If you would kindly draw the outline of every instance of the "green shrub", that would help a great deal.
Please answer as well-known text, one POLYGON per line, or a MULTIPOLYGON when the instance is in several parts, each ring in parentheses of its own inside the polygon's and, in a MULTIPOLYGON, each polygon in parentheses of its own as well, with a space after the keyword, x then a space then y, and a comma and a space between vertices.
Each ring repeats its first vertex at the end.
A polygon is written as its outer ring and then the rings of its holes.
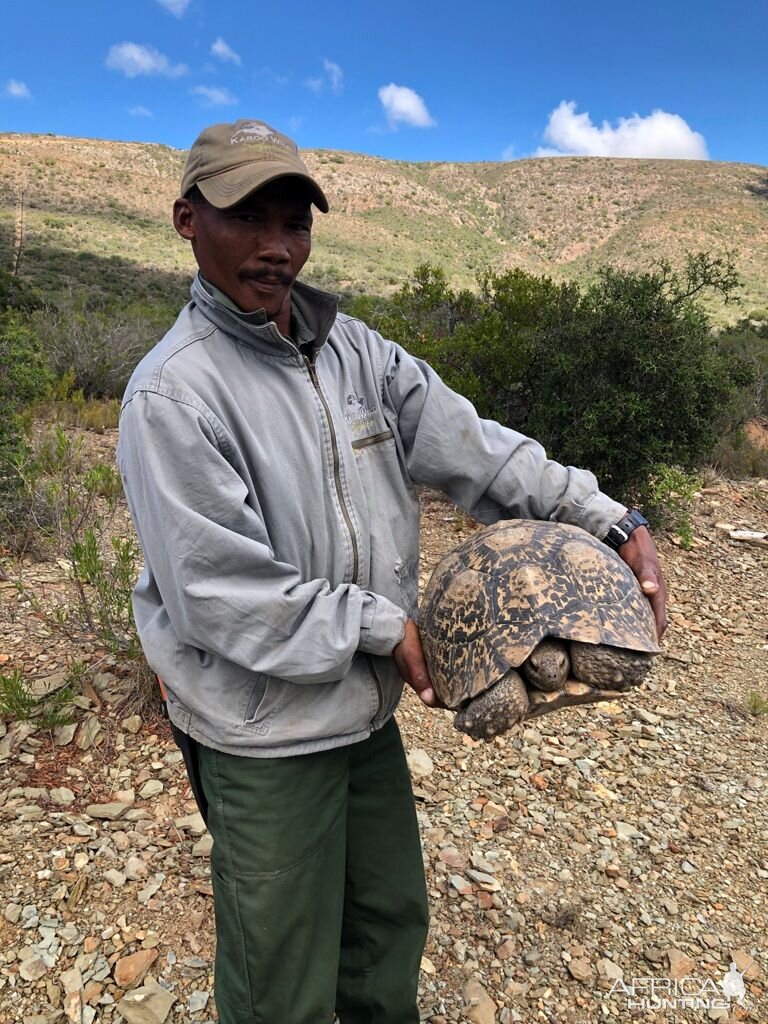
POLYGON ((558 461, 591 469, 607 492, 628 502, 653 501, 659 466, 676 467, 690 474, 711 454, 718 440, 745 419, 740 395, 754 380, 754 368, 737 352, 727 351, 717 340, 697 295, 708 287, 729 299, 737 283, 731 259, 701 253, 689 255, 681 273, 664 263, 645 273, 603 269, 591 286, 580 288, 516 270, 501 274, 487 272, 479 276, 479 294, 452 290, 441 269, 424 264, 390 300, 361 298, 348 304, 352 312, 433 365, 449 386, 469 397, 480 413, 537 438, 558 461))
POLYGON ((70 299, 55 306, 50 305, 34 314, 34 323, 50 366, 57 378, 68 376, 74 390, 80 390, 86 398, 121 398, 133 369, 157 338, 157 327, 140 317, 124 316, 94 301, 70 299))

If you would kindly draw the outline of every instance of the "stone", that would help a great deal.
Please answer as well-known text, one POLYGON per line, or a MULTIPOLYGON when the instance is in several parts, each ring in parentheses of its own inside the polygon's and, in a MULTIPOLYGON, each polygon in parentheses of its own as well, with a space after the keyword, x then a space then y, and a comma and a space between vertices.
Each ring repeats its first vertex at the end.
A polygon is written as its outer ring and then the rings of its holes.
POLYGON ((125 885, 126 877, 123 873, 116 869, 109 869, 104 874, 104 876, 109 883, 115 888, 119 888, 125 885))
POLYGON ((612 981, 619 980, 623 980, 624 970, 608 958, 602 958, 597 963, 597 968, 600 975, 612 981))
POLYGON ((434 764, 429 754, 424 750, 420 748, 415 748, 407 753, 407 762, 412 776, 416 782, 431 775, 434 769, 434 764))
POLYGON ((120 988, 129 989, 143 981, 149 969, 157 958, 158 952, 154 949, 141 950, 118 960, 114 966, 113 974, 116 983, 120 988))
POLYGON ((497 1007, 495 1002, 477 979, 470 979, 465 984, 462 991, 465 1004, 464 1013, 467 1020, 474 1024, 495 1024, 497 1007))
POLYGON ((33 956, 23 961, 19 968, 19 974, 22 979, 26 981, 36 981, 43 977, 48 972, 48 968, 41 956, 33 956))
POLYGON ((131 734, 137 734, 141 728, 142 724, 142 719, 140 715, 136 714, 137 715, 129 716, 121 721, 121 727, 127 732, 131 734))
POLYGON ((132 855, 127 860, 123 868, 123 872, 126 879, 133 881, 141 880, 147 877, 149 869, 146 862, 140 857, 132 855))
POLYGON ((195 1013, 200 1012, 205 1009, 211 995, 205 991, 195 991, 190 994, 187 1003, 187 1008, 189 1013, 195 1013))
POLYGON ((462 876, 458 875, 451 875, 449 878, 449 884, 461 895, 471 895, 473 888, 472 884, 462 876))
POLYGON ((209 833, 201 837, 192 847, 192 855, 198 857, 210 857, 213 846, 213 838, 209 833))
POLYGON ((85 809, 85 814, 94 818, 106 820, 118 820, 128 809, 129 805, 125 803, 116 801, 100 804, 89 804, 85 809))
POLYGON ((572 977, 581 982, 588 982, 593 976, 593 971, 591 966, 587 960, 579 957, 575 957, 568 962, 567 966, 568 970, 572 977))
POLYGON ((51 789, 49 795, 52 802, 59 805, 65 806, 74 802, 75 798, 75 794, 71 789, 62 786, 51 789))
POLYGON ((4 910, 4 917, 9 923, 14 924, 18 923, 22 915, 22 908, 20 904, 14 903, 9 903, 4 910))
POLYGON ((199 812, 179 817, 173 820, 177 829, 189 831, 194 835, 201 835, 207 830, 202 816, 199 812))
POLYGON ((731 960, 736 963, 737 970, 741 973, 746 981, 752 981, 757 979, 760 974, 760 966, 748 951, 744 949, 735 949, 731 951, 731 960))
POLYGON ((138 795, 143 799, 150 799, 158 795, 163 792, 164 786, 162 782, 154 779, 151 779, 146 781, 138 791, 138 795))
POLYGON ((129 992, 117 1003, 117 1009, 123 1017, 127 1024, 164 1024, 175 1001, 173 994, 157 985, 148 985, 129 992))
POLYGON ((675 979, 679 979, 690 975, 696 968, 696 962, 680 950, 676 948, 671 948, 666 951, 670 966, 670 978, 675 979))

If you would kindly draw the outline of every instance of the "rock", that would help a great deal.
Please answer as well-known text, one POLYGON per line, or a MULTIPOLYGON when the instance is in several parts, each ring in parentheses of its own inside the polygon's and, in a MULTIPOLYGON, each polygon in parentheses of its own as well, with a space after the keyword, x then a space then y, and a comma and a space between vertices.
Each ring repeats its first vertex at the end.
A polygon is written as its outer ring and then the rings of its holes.
POLYGON ((417 781, 425 778, 431 775, 434 769, 434 764, 429 754, 424 750, 420 748, 415 748, 407 753, 407 761, 412 777, 417 781))
POLYGON ((54 744, 57 746, 65 746, 72 742, 78 727, 78 723, 74 722, 56 727, 53 731, 54 744))
POLYGON ((109 883, 115 888, 122 887, 126 881, 126 877, 123 873, 116 869, 110 869, 105 872, 104 876, 109 883))
POLYGON ((158 795, 165 789, 162 781, 151 779, 146 781, 140 789, 138 795, 143 799, 149 799, 158 795))
POLYGON ((153 985, 135 989, 124 996, 117 1005, 117 1009, 128 1024, 164 1024, 175 1001, 175 997, 171 993, 157 985, 153 985))
POLYGON ((617 980, 622 980, 624 974, 623 969, 608 958, 602 958, 597 963, 597 968, 600 975, 612 981, 617 980))
POLYGON ((49 795, 52 802, 56 804, 64 806, 73 803, 75 799, 75 794, 71 789, 62 786, 62 787, 51 788, 49 795))
POLYGON ((449 884, 461 895, 471 895, 473 891, 473 885, 466 879, 459 875, 451 875, 449 878, 449 884))
POLYGON ((102 804, 89 804, 85 809, 85 814, 94 818, 108 820, 116 820, 122 816, 129 808, 128 804, 115 801, 102 804))
POLYGON ((142 719, 140 715, 136 714, 128 717, 121 721, 121 727, 130 734, 137 734, 141 728, 142 724, 142 719))
POLYGON ((592 979, 593 975, 593 971, 591 966, 588 961, 579 957, 575 957, 567 964, 568 970, 572 977, 581 982, 586 982, 592 979))
POLYGON ((614 824, 618 838, 626 840, 634 838, 647 838, 644 834, 636 829, 632 824, 620 821, 616 821, 614 824))
POLYGON ((148 867, 145 861, 140 857, 133 855, 126 862, 123 868, 123 872, 127 880, 135 881, 142 880, 148 876, 148 867))
POLYGON ((158 954, 156 949, 142 950, 122 958, 115 963, 113 973, 116 984, 121 988, 128 989, 140 983, 143 979, 151 966, 157 958, 158 954))
POLYGON ((467 1020, 475 1024, 493 1024, 496 1020, 496 1004, 480 982, 475 979, 470 979, 465 984, 462 990, 465 1005, 464 1012, 467 1020))
POLYGON ((696 962, 689 957, 680 950, 675 948, 670 948, 666 952, 670 965, 670 978, 675 979, 679 979, 690 975, 696 968, 696 962))
POLYGON ((94 714, 89 716, 82 722, 75 742, 78 748, 85 751, 89 749, 101 739, 102 728, 97 715, 94 714))
POLYGON ((746 981, 752 981, 757 979, 760 974, 760 966, 748 951, 744 949, 735 949, 731 951, 731 959, 736 965, 737 969, 743 976, 746 981))
POLYGON ((193 856, 200 857, 210 857, 213 846, 213 837, 209 834, 205 834, 193 845, 192 852, 193 856))
POLYGON ((205 1009, 210 997, 209 993, 205 991, 194 991, 189 996, 187 1004, 188 1013, 195 1013, 200 1012, 205 1009))
POLYGON ((43 977, 48 971, 48 967, 40 956, 33 956, 28 959, 23 961, 19 968, 19 974, 22 979, 26 981, 36 981, 43 977))
POLYGON ((10 924, 16 924, 20 920, 22 913, 22 908, 20 904, 14 903, 9 903, 4 910, 4 917, 10 924))
POLYGON ((194 835, 201 835, 207 830, 202 815, 198 812, 195 813, 179 817, 174 820, 174 824, 178 830, 186 830, 190 832, 194 835))

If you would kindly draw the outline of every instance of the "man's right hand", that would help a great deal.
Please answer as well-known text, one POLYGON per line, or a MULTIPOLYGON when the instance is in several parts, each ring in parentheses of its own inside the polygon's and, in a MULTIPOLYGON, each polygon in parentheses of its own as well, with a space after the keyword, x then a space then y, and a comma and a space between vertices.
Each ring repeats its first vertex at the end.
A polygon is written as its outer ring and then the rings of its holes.
POLYGON ((429 707, 444 707, 435 694, 429 674, 421 642, 418 628, 414 620, 408 619, 406 623, 404 639, 393 649, 393 656, 402 678, 416 693, 422 702, 429 707))

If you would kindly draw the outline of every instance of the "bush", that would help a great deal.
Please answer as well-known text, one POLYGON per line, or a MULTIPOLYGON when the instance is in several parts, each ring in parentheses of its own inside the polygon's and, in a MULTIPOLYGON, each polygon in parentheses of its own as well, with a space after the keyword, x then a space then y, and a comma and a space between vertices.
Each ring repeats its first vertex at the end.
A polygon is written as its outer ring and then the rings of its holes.
POLYGON ((531 433, 542 441, 559 460, 591 469, 614 497, 628 501, 641 499, 657 465, 674 465, 691 472, 713 450, 738 393, 750 380, 749 368, 723 351, 712 334, 709 319, 694 297, 704 286, 728 294, 731 286, 728 271, 716 261, 691 257, 683 278, 664 265, 652 272, 640 273, 604 269, 568 317, 541 334, 528 381, 536 397, 528 424, 531 433))
POLYGON ((47 395, 52 379, 26 315, 18 310, 8 308, 0 312, 0 423, 0 536, 11 531, 18 516, 23 487, 21 469, 28 452, 23 421, 24 407, 47 395))
POLYGON ((590 468, 613 497, 630 503, 653 499, 659 465, 690 473, 712 452, 719 438, 743 421, 742 392, 755 378, 749 360, 719 344, 697 296, 706 287, 730 298, 737 282, 731 258, 690 254, 681 273, 664 263, 645 273, 603 269, 593 284, 584 289, 516 270, 502 274, 487 272, 479 276, 479 294, 451 290, 442 271, 426 264, 389 300, 356 299, 350 307, 386 335, 431 363, 449 386, 469 397, 480 413, 537 438, 561 462, 590 468))
POLYGON ((133 369, 157 338, 157 328, 146 319, 123 316, 93 301, 73 299, 57 306, 50 305, 34 314, 34 323, 50 366, 57 378, 68 376, 74 389, 81 391, 85 398, 121 398, 133 369))

